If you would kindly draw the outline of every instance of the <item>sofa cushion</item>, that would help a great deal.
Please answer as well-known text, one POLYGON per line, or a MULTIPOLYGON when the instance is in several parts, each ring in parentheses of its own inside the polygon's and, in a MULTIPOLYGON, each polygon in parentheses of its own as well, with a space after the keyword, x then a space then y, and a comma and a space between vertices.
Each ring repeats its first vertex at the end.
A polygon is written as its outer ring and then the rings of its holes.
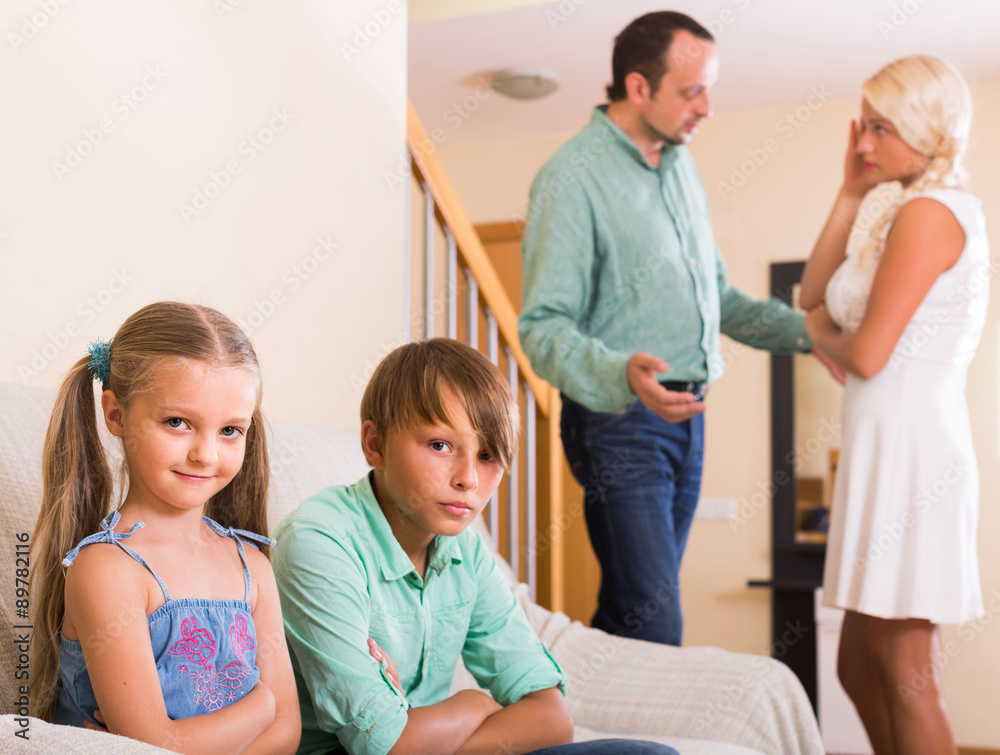
MULTIPOLYGON (((12 712, 18 696, 18 687, 31 679, 16 679, 12 670, 18 666, 20 651, 15 645, 16 635, 27 631, 14 629, 14 625, 28 625, 26 618, 20 615, 15 591, 18 564, 15 559, 17 536, 29 537, 33 529, 42 495, 41 451, 54 397, 53 390, 14 384, 3 384, 0 388, 0 529, 4 549, 0 558, 0 666, 5 672, 0 675, 0 713, 12 712)), ((28 601, 37 601, 40 596, 28 595, 28 601)))

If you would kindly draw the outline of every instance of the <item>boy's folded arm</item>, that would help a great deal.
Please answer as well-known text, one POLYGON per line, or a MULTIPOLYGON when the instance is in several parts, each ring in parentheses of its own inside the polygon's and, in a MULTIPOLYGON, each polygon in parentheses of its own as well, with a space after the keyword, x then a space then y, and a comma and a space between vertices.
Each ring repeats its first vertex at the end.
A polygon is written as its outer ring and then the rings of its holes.
POLYGON ((476 690, 462 690, 444 701, 428 706, 412 708, 408 711, 408 720, 402 733, 390 751, 390 755, 451 755, 459 751, 465 742, 477 732, 490 717, 501 710, 501 706, 484 693, 476 690))
POLYGON ((492 755, 498 752, 529 752, 551 746, 573 742, 573 723, 564 697, 558 686, 528 694, 516 702, 491 715, 462 746, 457 752, 461 755, 492 755))

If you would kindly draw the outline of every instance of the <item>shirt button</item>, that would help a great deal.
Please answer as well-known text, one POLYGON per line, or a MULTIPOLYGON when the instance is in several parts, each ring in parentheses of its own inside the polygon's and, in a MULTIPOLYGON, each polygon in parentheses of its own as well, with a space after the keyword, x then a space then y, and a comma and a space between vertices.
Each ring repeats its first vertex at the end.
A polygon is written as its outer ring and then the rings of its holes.
POLYGON ((707 304, 706 300, 703 299, 699 301, 700 306, 704 308, 705 306, 706 308, 707 304))
POLYGON ((796 339, 796 344, 800 346, 804 345, 804 339, 800 337, 796 339))
POLYGON ((696 260, 694 257, 690 257, 689 260, 689 261, 692 266, 696 265, 696 260))

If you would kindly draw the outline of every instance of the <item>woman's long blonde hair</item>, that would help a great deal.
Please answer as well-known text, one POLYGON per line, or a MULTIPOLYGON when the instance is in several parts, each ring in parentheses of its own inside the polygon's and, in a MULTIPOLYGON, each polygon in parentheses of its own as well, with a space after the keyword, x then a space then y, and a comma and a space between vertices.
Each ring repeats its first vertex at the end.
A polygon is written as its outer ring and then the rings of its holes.
POLYGON ((903 204, 913 197, 933 188, 944 187, 964 187, 966 176, 962 162, 968 145, 972 113, 972 98, 966 81, 953 66, 937 58, 929 56, 910 56, 893 61, 867 80, 863 86, 864 97, 872 108, 891 123, 903 141, 913 149, 928 158, 927 166, 895 199, 874 222, 869 232, 872 247, 879 247, 882 233, 894 220, 903 204))
MULTIPOLYGON (((65 575, 61 560, 84 537, 100 530, 100 522, 112 509, 114 478, 99 435, 90 355, 76 362, 61 385, 47 432, 43 453, 43 497, 32 543, 32 593, 36 596, 32 658, 33 716, 50 719, 59 689, 59 638, 65 611, 65 575)), ((244 463, 232 482, 207 502, 205 514, 222 524, 266 534, 266 503, 269 474, 265 429, 260 409, 260 366, 248 337, 225 315, 209 307, 175 302, 160 302, 146 306, 127 319, 111 341, 109 372, 101 390, 110 390, 127 413, 136 395, 152 388, 159 366, 174 359, 196 360, 217 368, 235 368, 250 371, 257 380, 257 403, 247 435, 244 463)))

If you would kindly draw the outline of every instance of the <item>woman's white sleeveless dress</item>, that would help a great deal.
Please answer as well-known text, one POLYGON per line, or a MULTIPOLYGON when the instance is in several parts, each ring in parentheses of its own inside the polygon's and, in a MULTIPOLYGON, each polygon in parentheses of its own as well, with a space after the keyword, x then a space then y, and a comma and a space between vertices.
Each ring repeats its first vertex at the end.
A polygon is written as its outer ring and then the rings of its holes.
MULTIPOLYGON (((849 375, 843 401, 842 447, 834 491, 824 577, 824 603, 883 618, 922 618, 937 623, 962 623, 983 614, 976 536, 978 513, 979 481, 965 396, 966 372, 980 339, 986 317, 991 267, 985 224, 978 198, 957 189, 936 189, 924 193, 952 211, 965 233, 965 246, 957 263, 938 278, 901 336, 887 365, 869 381, 849 375)), ((825 298, 832 318, 844 331, 855 332, 863 318, 881 250, 862 259, 859 249, 867 238, 853 231, 845 260, 829 281, 825 298)))

